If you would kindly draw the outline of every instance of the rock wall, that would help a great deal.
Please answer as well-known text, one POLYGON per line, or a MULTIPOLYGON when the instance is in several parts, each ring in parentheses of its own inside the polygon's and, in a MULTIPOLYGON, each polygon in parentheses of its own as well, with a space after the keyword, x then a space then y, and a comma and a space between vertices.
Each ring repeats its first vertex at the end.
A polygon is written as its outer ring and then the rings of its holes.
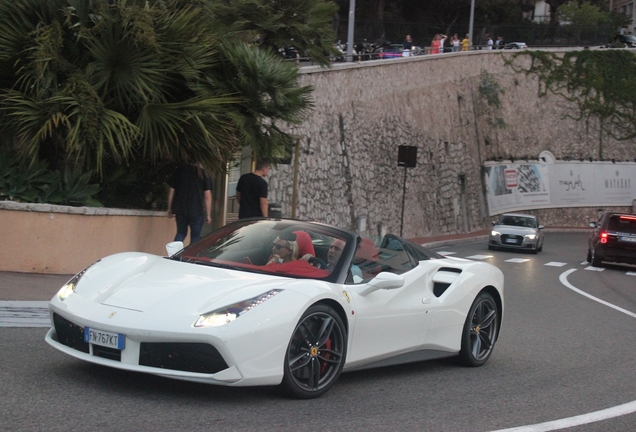
MULTIPOLYGON (((316 220, 352 228, 365 228, 371 234, 383 229, 409 237, 417 237, 475 231, 490 227, 482 184, 482 162, 499 158, 536 159, 541 151, 549 150, 558 158, 598 158, 599 134, 597 125, 573 119, 574 107, 560 96, 538 97, 538 79, 515 71, 504 63, 515 54, 511 51, 476 51, 398 59, 339 64, 330 69, 311 67, 301 68, 301 84, 314 86, 314 107, 308 120, 290 131, 301 137, 299 153, 296 218, 316 220), (479 89, 483 81, 482 71, 487 71, 504 93, 499 93, 500 108, 489 107, 479 89), (417 167, 397 167, 398 149, 400 145, 417 146, 417 167)), ((281 203, 284 216, 292 215, 293 165, 280 165, 269 173, 270 202, 281 203)), ((546 225, 581 226, 596 209, 552 209, 532 212, 541 214, 546 225)), ((620 142, 603 137, 604 158, 634 159, 634 141, 620 142)), ((530 56, 520 56, 515 61, 518 66, 529 65, 530 56)))

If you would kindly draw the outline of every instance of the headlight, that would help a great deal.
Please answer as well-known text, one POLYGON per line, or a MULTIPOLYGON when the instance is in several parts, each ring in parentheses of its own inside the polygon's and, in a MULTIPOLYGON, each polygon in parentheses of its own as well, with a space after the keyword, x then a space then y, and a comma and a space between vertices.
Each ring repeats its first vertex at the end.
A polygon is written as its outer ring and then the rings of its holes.
POLYGON ((527 234, 529 235, 525 235, 525 238, 530 240, 534 240, 537 236, 536 234, 527 234))
POLYGON ((82 277, 86 272, 92 265, 91 265, 78 273, 74 276, 59 290, 57 294, 59 299, 63 301, 67 298, 74 292, 77 285, 82 277))
POLYGON ((200 316, 194 325, 194 327, 215 327, 227 324, 233 321, 242 315, 271 298, 282 291, 281 289, 275 289, 253 298, 237 303, 225 307, 200 316))
POLYGON ((500 232, 493 230, 492 232, 491 230, 491 235, 494 236, 500 236, 501 234, 500 232))

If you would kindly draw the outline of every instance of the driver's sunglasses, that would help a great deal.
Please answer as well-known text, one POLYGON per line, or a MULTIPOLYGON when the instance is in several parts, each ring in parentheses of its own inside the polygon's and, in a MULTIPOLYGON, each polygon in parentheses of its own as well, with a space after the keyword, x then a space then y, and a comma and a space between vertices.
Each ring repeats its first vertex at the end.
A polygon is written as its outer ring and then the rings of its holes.
POLYGON ((287 248, 285 249, 292 250, 289 247, 279 244, 274 244, 274 249, 279 250, 282 248, 287 248))

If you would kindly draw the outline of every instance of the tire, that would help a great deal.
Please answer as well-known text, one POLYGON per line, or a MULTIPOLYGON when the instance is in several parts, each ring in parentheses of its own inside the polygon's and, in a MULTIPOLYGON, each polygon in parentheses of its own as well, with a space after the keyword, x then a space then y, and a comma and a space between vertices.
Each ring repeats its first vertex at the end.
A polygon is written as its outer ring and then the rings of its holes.
POLYGON ((490 245, 488 245, 488 250, 496 250, 496 248, 494 246, 490 245))
POLYGON ((543 248, 543 241, 540 246, 539 246, 537 250, 539 251, 537 252, 542 252, 543 248))
POLYGON ((345 327, 341 318, 333 309, 325 305, 318 304, 309 308, 302 316, 294 330, 285 355, 283 380, 281 384, 282 390, 290 396, 302 399, 310 399, 319 397, 328 391, 338 379, 342 371, 346 356, 347 336, 345 327))
POLYGON ((466 366, 475 367, 481 366, 486 363, 492 353, 498 335, 499 327, 499 312, 496 304, 492 296, 486 292, 482 292, 477 297, 471 306, 465 322, 462 335, 461 348, 459 355, 460 362, 466 366))
POLYGON ((594 249, 591 253, 591 258, 590 262, 593 267, 602 267, 602 261, 597 255, 594 249))
POLYGON ((591 263, 592 259, 592 254, 590 249, 588 248, 587 256, 586 261, 589 263, 591 263))

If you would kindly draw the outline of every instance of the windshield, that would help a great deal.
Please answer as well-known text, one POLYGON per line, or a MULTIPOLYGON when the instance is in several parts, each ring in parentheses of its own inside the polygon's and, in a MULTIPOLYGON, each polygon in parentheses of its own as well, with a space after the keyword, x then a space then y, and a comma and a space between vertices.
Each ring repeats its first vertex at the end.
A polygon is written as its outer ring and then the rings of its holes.
POLYGON ((519 216, 509 215, 503 215, 497 223, 499 225, 515 226, 520 227, 535 228, 537 227, 537 223, 535 219, 530 217, 519 216))
POLYGON ((607 229, 610 231, 623 233, 636 234, 636 216, 624 215, 612 215, 609 221, 607 229))
POLYGON ((199 264, 253 272, 301 278, 328 279, 334 270, 342 267, 343 250, 354 247, 356 240, 346 232, 322 225, 297 221, 247 220, 230 224, 212 233, 173 256, 173 259, 199 264))

